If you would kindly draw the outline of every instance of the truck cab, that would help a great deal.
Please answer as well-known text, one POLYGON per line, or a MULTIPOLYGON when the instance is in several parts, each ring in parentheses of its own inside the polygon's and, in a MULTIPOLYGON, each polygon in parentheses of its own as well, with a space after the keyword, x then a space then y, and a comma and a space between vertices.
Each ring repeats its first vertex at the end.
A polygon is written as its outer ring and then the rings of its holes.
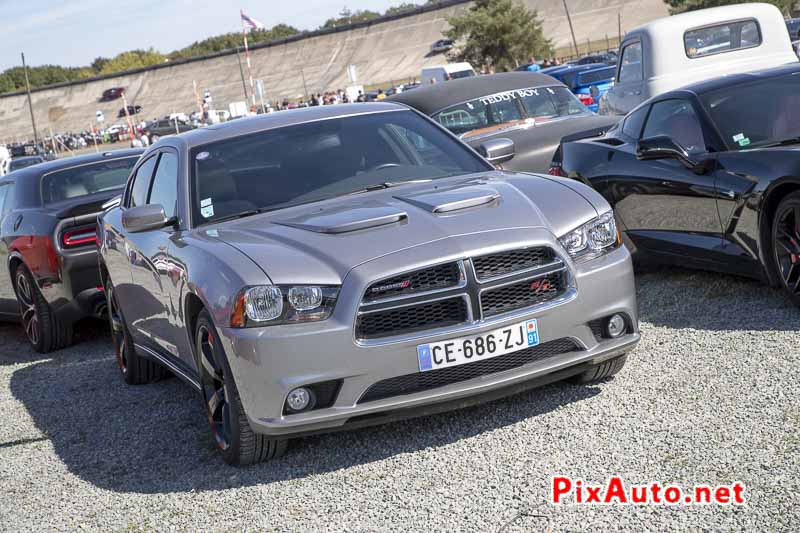
POLYGON ((724 75, 768 68, 798 61, 782 15, 774 5, 761 3, 751 3, 710 8, 659 19, 626 33, 619 49, 619 58, 614 85, 600 101, 599 114, 625 115, 641 103, 656 95, 699 81, 724 75))

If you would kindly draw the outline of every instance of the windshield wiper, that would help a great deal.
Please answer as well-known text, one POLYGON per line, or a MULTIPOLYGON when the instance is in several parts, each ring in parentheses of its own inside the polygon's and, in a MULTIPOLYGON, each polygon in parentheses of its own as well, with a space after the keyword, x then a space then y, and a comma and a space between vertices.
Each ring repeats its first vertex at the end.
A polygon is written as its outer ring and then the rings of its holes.
POLYGON ((395 187, 407 184, 420 183, 425 183, 433 180, 429 178, 427 179, 417 179, 393 182, 389 181, 371 185, 346 193, 346 195, 355 195, 373 191, 381 190, 395 187))
POLYGON ((784 139, 778 141, 765 144, 760 146, 764 147, 785 146, 789 145, 800 144, 800 136, 795 137, 784 139))
POLYGON ((235 219, 237 219, 255 215, 263 213, 272 209, 268 208, 262 208, 260 209, 256 209, 248 210, 236 213, 212 220, 210 223, 218 223, 235 219))

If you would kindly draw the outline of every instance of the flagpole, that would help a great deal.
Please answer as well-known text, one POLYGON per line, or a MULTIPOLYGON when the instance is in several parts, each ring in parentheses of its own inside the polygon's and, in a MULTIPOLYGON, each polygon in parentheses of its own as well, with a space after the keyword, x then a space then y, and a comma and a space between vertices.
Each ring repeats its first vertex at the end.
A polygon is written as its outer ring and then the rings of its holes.
MULTIPOLYGON (((242 25, 242 29, 246 59, 246 63, 248 72, 250 88, 250 92, 252 103, 252 108, 256 108, 256 99, 255 94, 254 81, 248 44, 247 33, 247 29, 244 23, 244 18, 240 17, 242 25)), ((243 15, 243 11, 240 11, 240 14, 243 15)))

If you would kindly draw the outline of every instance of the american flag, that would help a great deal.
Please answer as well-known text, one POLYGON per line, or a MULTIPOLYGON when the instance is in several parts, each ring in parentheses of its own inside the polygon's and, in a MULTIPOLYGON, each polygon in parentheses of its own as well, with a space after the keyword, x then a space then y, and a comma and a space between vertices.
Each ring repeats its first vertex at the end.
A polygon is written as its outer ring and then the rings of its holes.
POLYGON ((244 27, 247 31, 254 30, 262 30, 266 27, 259 21, 245 14, 244 10, 240 10, 241 19, 244 27))

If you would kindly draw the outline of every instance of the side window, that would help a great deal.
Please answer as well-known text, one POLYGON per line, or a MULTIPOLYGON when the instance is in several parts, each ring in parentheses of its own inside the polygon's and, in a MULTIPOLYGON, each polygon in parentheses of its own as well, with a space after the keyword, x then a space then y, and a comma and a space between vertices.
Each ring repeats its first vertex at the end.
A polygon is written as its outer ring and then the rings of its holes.
POLYGON ((171 152, 165 152, 161 155, 154 178, 147 204, 161 204, 164 208, 165 213, 168 218, 175 216, 177 212, 177 193, 178 161, 177 156, 171 152))
POLYGON ((2 208, 2 216, 6 215, 13 209, 14 205, 15 188, 15 184, 13 182, 1 188, 5 189, 5 193, 0 193, 0 195, 5 194, 4 200, 0 199, 0 208, 2 208))
POLYGON ((5 216, 7 212, 4 206, 5 206, 7 197, 10 187, 8 184, 2 184, 0 187, 0 219, 5 216))
POLYGON ((430 165, 445 169, 450 168, 458 168, 458 163, 452 157, 440 148, 418 133, 405 127, 395 124, 388 124, 387 129, 403 139, 407 149, 410 149, 414 158, 419 160, 424 165, 430 165))
POLYGON ((141 206, 146 204, 152 176, 157 160, 157 156, 152 156, 139 167, 133 179, 129 200, 129 207, 141 206))
POLYGON ((644 106, 630 114, 625 120, 621 131, 627 136, 632 138, 638 140, 640 137, 649 106, 644 106))
POLYGON ((702 127, 692 105, 689 101, 680 99, 673 99, 654 103, 643 133, 643 138, 647 138, 662 135, 666 135, 679 144, 690 153, 699 153, 707 151, 703 134, 702 127))
POLYGON ((625 47, 622 52, 617 83, 639 82, 643 80, 642 51, 642 45, 640 41, 629 44, 625 47))

